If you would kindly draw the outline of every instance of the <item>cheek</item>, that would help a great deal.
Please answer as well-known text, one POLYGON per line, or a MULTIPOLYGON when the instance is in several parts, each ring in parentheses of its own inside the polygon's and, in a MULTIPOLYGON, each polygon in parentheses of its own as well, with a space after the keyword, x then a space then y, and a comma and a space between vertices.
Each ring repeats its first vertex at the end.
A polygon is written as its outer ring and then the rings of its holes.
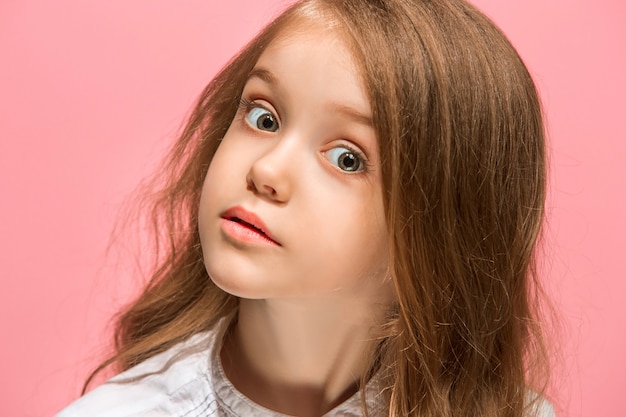
POLYGON ((218 148, 212 159, 206 174, 201 195, 199 215, 200 215, 199 222, 200 224, 204 215, 222 198, 228 197, 229 191, 233 190, 238 184, 243 183, 245 188, 245 180, 244 163, 241 162, 241 153, 234 152, 226 141, 223 141, 218 148), (237 158, 238 154, 240 158, 237 158))
POLYGON ((388 263, 387 237, 382 206, 360 195, 358 199, 351 199, 356 203, 328 204, 326 210, 319 212, 301 233, 309 247, 308 252, 301 248, 300 253, 306 253, 307 257, 302 262, 302 271, 318 272, 317 276, 310 277, 311 280, 325 279, 328 286, 336 288, 360 285, 367 281, 379 282, 386 274, 388 263))
POLYGON ((211 203, 216 201, 215 195, 217 191, 214 186, 217 182, 213 179, 215 176, 214 170, 215 172, 213 161, 210 165, 204 180, 201 193, 198 215, 198 224, 201 240, 203 240, 207 222, 212 210, 211 203))
POLYGON ((226 151, 221 144, 210 163, 205 177, 202 189, 198 213, 198 227, 203 250, 210 239, 215 239, 215 223, 220 211, 219 202, 228 197, 226 193, 232 186, 233 182, 227 182, 232 176, 228 171, 233 168, 228 166, 225 162, 228 156, 226 151))

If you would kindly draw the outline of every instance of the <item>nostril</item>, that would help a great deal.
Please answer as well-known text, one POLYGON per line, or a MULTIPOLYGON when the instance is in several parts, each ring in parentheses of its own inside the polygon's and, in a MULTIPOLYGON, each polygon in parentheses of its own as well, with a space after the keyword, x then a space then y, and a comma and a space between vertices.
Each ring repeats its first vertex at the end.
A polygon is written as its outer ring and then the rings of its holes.
POLYGON ((281 173, 275 172, 267 167, 255 165, 251 168, 246 177, 246 188, 257 196, 279 202, 285 202, 289 194, 289 188, 285 176, 281 173))
POLYGON ((255 192, 257 192, 257 188, 254 182, 249 175, 248 177, 247 175, 246 182, 246 186, 247 190, 255 192))
POLYGON ((263 187, 266 193, 274 197, 274 196, 278 195, 277 194, 276 190, 272 187, 267 185, 264 185, 263 187))

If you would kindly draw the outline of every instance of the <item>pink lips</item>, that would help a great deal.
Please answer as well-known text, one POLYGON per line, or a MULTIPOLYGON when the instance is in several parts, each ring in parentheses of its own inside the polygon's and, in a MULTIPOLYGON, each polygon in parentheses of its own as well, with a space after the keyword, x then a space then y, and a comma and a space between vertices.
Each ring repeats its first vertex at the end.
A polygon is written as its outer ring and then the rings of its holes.
POLYGON ((255 244, 268 244, 276 246, 281 246, 270 233, 267 227, 259 217, 240 206, 236 206, 228 209, 220 215, 222 219, 221 224, 222 230, 226 235, 235 240, 255 244))

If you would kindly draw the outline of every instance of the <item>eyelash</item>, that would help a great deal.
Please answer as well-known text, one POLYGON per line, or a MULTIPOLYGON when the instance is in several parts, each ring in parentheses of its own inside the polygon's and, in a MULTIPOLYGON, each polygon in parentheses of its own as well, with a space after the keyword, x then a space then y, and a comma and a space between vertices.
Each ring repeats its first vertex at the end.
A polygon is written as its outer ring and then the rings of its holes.
POLYGON ((254 130, 269 132, 275 132, 280 129, 280 124, 274 112, 263 105, 254 101, 249 101, 241 97, 239 103, 239 108, 243 110, 243 118, 245 123, 254 130), (275 123, 275 129, 266 128, 262 127, 258 124, 259 120, 258 119, 256 128, 248 118, 252 115, 252 113, 259 110, 270 116, 271 123, 275 123))
POLYGON ((243 110, 248 111, 252 108, 257 105, 254 101, 249 101, 242 97, 241 97, 239 101, 239 103, 238 107, 243 110))
MULTIPOLYGON (((362 165, 362 169, 358 171, 353 172, 343 171, 342 172, 352 175, 359 174, 364 174, 370 170, 370 163, 363 152, 359 150, 355 147, 348 144, 342 143, 343 144, 333 147, 336 148, 340 147, 346 149, 357 157, 362 165)), ((238 105, 239 108, 244 111, 243 117, 245 118, 249 112, 255 108, 262 108, 272 113, 270 110, 263 106, 253 100, 252 101, 248 100, 241 96, 238 105)))
POLYGON ((330 149, 339 148, 343 148, 347 150, 358 158, 362 167, 360 170, 351 172, 349 171, 345 171, 341 170, 341 172, 352 175, 359 174, 363 174, 368 172, 370 168, 370 162, 365 156, 363 152, 359 150, 354 147, 344 143, 336 146, 330 149))

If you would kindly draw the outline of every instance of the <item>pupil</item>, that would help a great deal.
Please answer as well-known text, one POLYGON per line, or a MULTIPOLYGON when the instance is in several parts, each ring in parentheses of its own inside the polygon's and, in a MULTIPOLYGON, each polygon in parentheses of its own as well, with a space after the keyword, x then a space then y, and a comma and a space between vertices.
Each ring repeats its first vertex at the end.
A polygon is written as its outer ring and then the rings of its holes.
POLYGON ((263 118, 262 118, 261 122, 262 128, 267 129, 269 130, 273 128, 274 124, 274 123, 271 116, 268 115, 263 118))
POLYGON ((344 153, 341 158, 340 162, 343 168, 347 170, 354 170, 358 168, 358 162, 353 154, 348 153, 344 153))

